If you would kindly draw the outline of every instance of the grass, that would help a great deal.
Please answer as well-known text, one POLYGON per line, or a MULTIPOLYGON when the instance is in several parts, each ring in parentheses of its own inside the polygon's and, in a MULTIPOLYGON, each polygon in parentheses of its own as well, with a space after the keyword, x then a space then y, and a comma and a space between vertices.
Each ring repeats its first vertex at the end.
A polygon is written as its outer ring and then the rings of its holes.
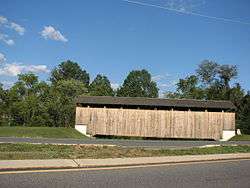
POLYGON ((112 158, 137 157, 163 156, 187 155, 212 154, 238 153, 250 153, 250 146, 224 146, 204 148, 181 149, 175 150, 147 150, 140 148, 126 148, 107 146, 97 146, 75 145, 57 145, 43 144, 39 144, 17 143, 19 144, 2 143, 0 146, 0 160, 10 160, 33 159, 50 159, 61 158, 65 159, 86 158, 112 158))
POLYGON ((12 137, 39 138, 72 138, 77 139, 86 138, 86 137, 74 129, 72 128, 64 128, 44 127, 21 127, 15 126, 17 127, 0 127, 0 137, 12 137))
POLYGON ((239 135, 235 136, 230 140, 232 141, 250 141, 250 135, 246 135, 242 134, 244 135, 239 135))

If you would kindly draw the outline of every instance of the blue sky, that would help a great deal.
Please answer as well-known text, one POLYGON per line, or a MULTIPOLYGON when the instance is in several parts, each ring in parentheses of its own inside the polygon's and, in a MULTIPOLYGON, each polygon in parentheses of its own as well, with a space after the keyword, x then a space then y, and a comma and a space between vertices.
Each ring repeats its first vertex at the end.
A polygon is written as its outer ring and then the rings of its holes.
POLYGON ((32 71, 38 74, 41 80, 47 80, 49 76, 49 71, 63 61, 69 59, 77 62, 90 73, 92 79, 99 73, 106 74, 114 86, 121 84, 130 70, 144 68, 150 71, 162 91, 173 90, 176 80, 193 73, 199 63, 205 59, 213 60, 221 64, 236 64, 239 69, 239 75, 237 80, 246 90, 250 90, 249 74, 250 66, 250 0, 244 0, 136 0, 145 5, 131 3, 121 0, 85 0, 81 1, 51 0, 34 1, 28 0, 23 1, 15 0, 0 0, 0 81, 6 86, 11 85, 16 79, 17 73, 32 71), (198 13, 202 16, 193 15, 189 13, 198 13), (155 5, 160 7, 148 6, 145 4, 155 5), (204 15, 212 16, 210 18, 202 17, 204 15), (224 17, 230 20, 219 20, 224 17))

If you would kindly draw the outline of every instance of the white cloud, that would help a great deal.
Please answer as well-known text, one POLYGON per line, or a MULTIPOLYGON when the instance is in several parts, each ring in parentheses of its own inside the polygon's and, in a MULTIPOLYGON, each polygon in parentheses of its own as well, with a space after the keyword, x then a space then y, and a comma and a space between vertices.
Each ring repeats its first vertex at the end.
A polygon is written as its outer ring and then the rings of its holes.
POLYGON ((176 10, 183 12, 190 12, 192 11, 197 7, 201 6, 205 4, 205 0, 166 0, 166 2, 164 6, 171 9, 176 10))
POLYGON ((1 84, 3 84, 3 88, 5 89, 9 89, 10 88, 14 85, 15 81, 9 81, 11 80, 6 81, 8 80, 2 80, 4 81, 0 81, 1 84))
POLYGON ((14 45, 15 43, 13 39, 10 39, 8 35, 0 33, 0 41, 4 42, 5 43, 10 46, 14 45))
POLYGON ((152 76, 152 80, 156 82, 157 81, 158 81, 164 78, 164 76, 162 75, 154 75, 156 76, 152 76))
POLYGON ((159 87, 163 89, 166 89, 174 87, 178 82, 178 80, 170 80, 164 83, 159 83, 159 87))
POLYGON ((117 83, 111 83, 111 87, 115 90, 116 90, 121 86, 117 83))
POLYGON ((17 63, 14 63, 10 64, 5 64, 4 66, 0 67, 0 75, 9 76, 17 76, 18 74, 30 72, 37 73, 48 73, 49 71, 49 70, 46 65, 28 65, 17 63))
POLYGON ((0 64, 5 62, 6 60, 6 58, 4 54, 0 53, 0 64))
MULTIPOLYGON (((15 31, 16 32, 20 35, 23 35, 25 32, 25 28, 18 24, 14 22, 10 22, 6 17, 2 16, 0 16, 0 27, 3 26, 4 28, 8 28, 15 31)), ((0 33, 0 41, 1 41, 10 46, 15 44, 14 40, 9 37, 6 33, 0 33)))
POLYGON ((159 81, 166 79, 172 75, 168 74, 164 74, 162 75, 158 75, 152 76, 152 80, 156 82, 159 81))
POLYGON ((48 73, 49 71, 46 65, 28 65, 30 66, 26 66, 24 70, 28 72, 39 73, 48 73))
POLYGON ((16 76, 21 73, 21 72, 23 68, 21 65, 15 64, 8 64, 4 65, 4 66, 0 68, 0 75, 11 76, 16 76))
POLYGON ((159 95, 162 96, 163 96, 163 94, 167 91, 173 91, 171 90, 175 89, 176 85, 178 81, 178 79, 177 75, 172 75, 167 73, 165 74, 161 74, 153 76, 152 75, 152 80, 156 82, 159 89, 159 95))
POLYGON ((8 39, 6 40, 3 41, 8 45, 11 46, 15 44, 14 40, 10 39, 8 39))
POLYGON ((12 29, 14 29, 19 35, 23 35, 25 31, 25 28, 16 23, 12 22, 11 22, 9 27, 12 29))
POLYGON ((42 35, 44 39, 49 39, 59 41, 66 42, 69 40, 64 36, 62 35, 60 31, 55 29, 54 27, 50 26, 44 26, 44 28, 42 32, 41 30, 41 35, 42 35))
POLYGON ((2 16, 0 16, 0 24, 6 24, 8 22, 7 18, 6 18, 2 16))

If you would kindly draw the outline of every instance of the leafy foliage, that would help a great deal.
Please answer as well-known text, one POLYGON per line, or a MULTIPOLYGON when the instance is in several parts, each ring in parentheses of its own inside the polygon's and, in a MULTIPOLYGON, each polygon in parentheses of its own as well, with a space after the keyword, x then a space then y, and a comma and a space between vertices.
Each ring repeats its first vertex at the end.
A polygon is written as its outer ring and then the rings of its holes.
POLYGON ((75 105, 74 101, 75 97, 83 94, 87 92, 87 90, 84 84, 80 81, 71 79, 72 80, 61 80, 59 81, 55 84, 51 86, 49 98, 47 98, 46 103, 47 111, 50 117, 50 121, 46 123, 48 124, 47 125, 55 127, 67 127, 74 126, 75 112, 75 105))
POLYGON ((90 83, 89 90, 89 94, 93 96, 114 96, 114 92, 111 86, 111 84, 107 77, 103 75, 98 74, 91 84, 90 83))
POLYGON ((216 63, 211 61, 205 60, 199 65, 195 75, 188 76, 184 79, 180 79, 176 86, 177 86, 176 92, 172 93, 166 93, 165 96, 169 98, 186 98, 195 99, 218 100, 233 100, 231 101, 238 103, 238 101, 236 102, 236 98, 240 99, 244 96, 244 92, 238 82, 233 85, 235 86, 230 86, 230 82, 238 75, 237 67, 229 65, 220 65, 216 63))
POLYGON ((151 75, 148 71, 143 69, 144 70, 135 70, 130 72, 127 77, 124 81, 123 85, 119 88, 117 92, 117 96, 130 97, 147 97, 154 98, 158 97, 158 90, 157 86, 155 82, 151 80, 151 75))
POLYGON ((193 99, 216 100, 228 100, 232 101, 237 108, 236 112, 237 126, 242 129, 243 133, 250 133, 250 121, 249 106, 250 100, 246 99, 250 96, 246 95, 239 83, 230 84, 233 80, 237 77, 238 73, 237 67, 233 65, 220 65, 217 63, 211 61, 205 60, 199 65, 195 75, 188 76, 184 79, 180 79, 176 86, 177 86, 176 92, 169 92, 165 93, 165 97, 170 98, 186 98, 193 99))
POLYGON ((89 74, 84 70, 82 70, 80 66, 75 62, 73 62, 69 60, 63 62, 51 72, 50 82, 55 83, 61 80, 68 80, 72 79, 77 80, 83 82, 87 87, 89 84, 89 74))
POLYGON ((203 84, 209 85, 215 81, 215 78, 218 71, 219 65, 215 62, 207 60, 204 60, 198 67, 197 71, 196 69, 197 77, 201 80, 203 84))
POLYGON ((240 128, 241 129, 243 133, 248 134, 250 134, 250 93, 248 93, 243 99, 241 103, 241 106, 239 108, 239 116, 238 120, 239 119, 237 123, 238 123, 238 128, 240 128))
POLYGON ((6 116, 6 108, 7 110, 6 97, 7 93, 6 92, 3 88, 3 86, 4 85, 0 84, 0 117, 3 117, 1 118, 0 119, 0 126, 2 125, 6 125, 6 123, 7 123, 5 118, 6 116))
POLYGON ((45 109, 44 104, 40 102, 45 98, 48 91, 49 87, 45 82, 39 82, 38 77, 31 73, 23 74, 19 75, 18 82, 8 91, 8 95, 6 101, 8 103, 9 109, 8 115, 9 121, 12 125, 24 125, 28 126, 33 125, 42 126, 45 122, 43 116, 46 112, 45 109))
MULTIPOLYGON (((22 74, 18 75, 18 81, 9 89, 5 90, 0 83, 0 126, 5 125, 38 126, 61 127, 71 127, 74 125, 75 113, 75 106, 74 101, 75 97, 81 95, 104 96, 144 97, 158 97, 158 89, 156 83, 152 81, 151 74, 146 70, 134 70, 129 73, 121 87, 115 93, 112 88, 110 82, 106 76, 98 74, 89 86, 89 74, 84 70, 75 62, 68 60, 58 65, 51 73, 50 79, 51 83, 40 81, 36 75, 32 73, 22 74)), ((228 65, 221 65, 213 61, 205 60, 198 67, 195 73, 179 80, 177 87, 176 92, 167 92, 164 97, 171 98, 183 98, 194 99, 217 100, 231 100, 237 108, 237 127, 242 129, 243 133, 250 134, 250 92, 246 95, 239 83, 231 83, 238 76, 238 71, 236 66, 228 65)))
POLYGON ((229 83, 232 79, 237 77, 238 73, 237 67, 236 66, 226 65, 221 65, 219 68, 218 72, 219 78, 220 76, 221 81, 226 89, 230 88, 229 83))
POLYGON ((5 90, 0 86, 0 95, 1 99, 0 101, 1 109, 7 109, 4 111, 0 111, 1 123, 3 125, 39 126, 62 127, 69 127, 74 125, 74 119, 75 105, 74 100, 76 96, 87 93, 86 83, 88 80, 88 73, 84 82, 84 71, 81 70, 78 64, 67 61, 66 63, 60 64, 54 73, 55 78, 51 84, 38 80, 38 77, 32 73, 22 74, 18 75, 18 80, 9 90, 5 90), (78 76, 73 73, 78 71, 79 72, 78 76), (71 70, 75 71, 70 72, 71 70))

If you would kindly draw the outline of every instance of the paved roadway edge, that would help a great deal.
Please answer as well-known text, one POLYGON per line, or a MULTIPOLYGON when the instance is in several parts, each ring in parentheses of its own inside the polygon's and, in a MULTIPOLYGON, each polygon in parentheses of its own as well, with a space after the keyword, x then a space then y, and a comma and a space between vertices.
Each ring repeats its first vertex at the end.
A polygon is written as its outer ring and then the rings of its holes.
MULTIPOLYGON (((182 164, 197 163, 206 162, 229 161, 246 160, 250 160, 250 154, 249 152, 249 156, 243 157, 229 157, 217 159, 209 159, 189 160, 174 161, 170 162, 168 161, 156 162, 149 162, 135 163, 119 164, 111 165, 113 164, 107 165, 109 164, 97 165, 82 165, 76 160, 72 159, 68 159, 68 161, 72 161, 75 165, 64 165, 66 166, 61 165, 37 167, 34 164, 34 167, 28 167, 6 168, 2 168, 0 165, 0 172, 17 171, 39 170, 45 170, 70 169, 92 169, 105 168, 124 167, 138 167, 160 165, 182 164)), ((21 160, 16 160, 21 163, 21 160)), ((206 156, 205 154, 204 157, 206 156)))

